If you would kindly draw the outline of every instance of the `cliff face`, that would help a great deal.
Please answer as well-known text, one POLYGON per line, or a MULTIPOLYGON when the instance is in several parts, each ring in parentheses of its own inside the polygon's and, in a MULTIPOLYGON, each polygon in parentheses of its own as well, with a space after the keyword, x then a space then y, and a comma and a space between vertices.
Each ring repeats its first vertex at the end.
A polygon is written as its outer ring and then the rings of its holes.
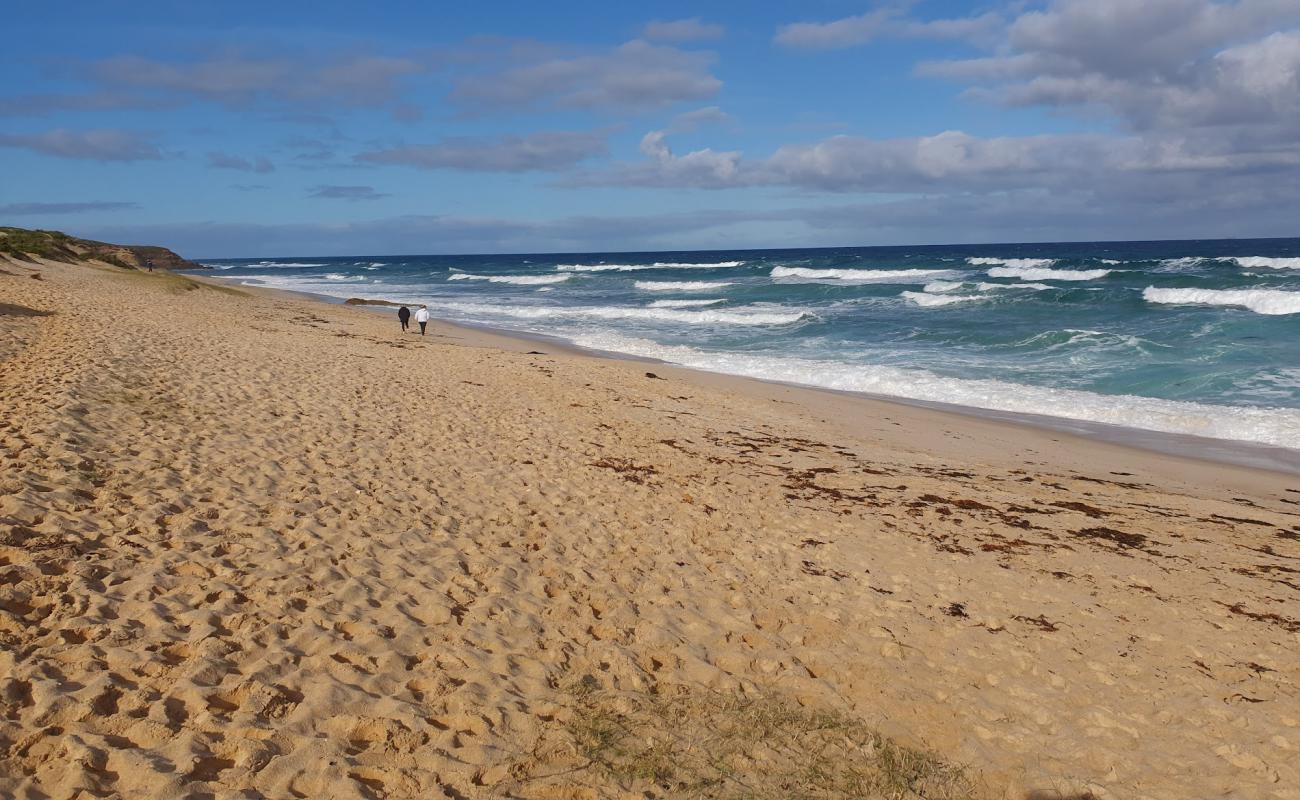
POLYGON ((164 247, 141 245, 121 245, 82 239, 57 231, 33 230, 0 226, 0 253, 24 261, 33 256, 62 261, 82 261, 97 260, 127 269, 147 269, 150 261, 155 270, 168 270, 207 269, 203 265, 184 259, 174 252, 164 247))

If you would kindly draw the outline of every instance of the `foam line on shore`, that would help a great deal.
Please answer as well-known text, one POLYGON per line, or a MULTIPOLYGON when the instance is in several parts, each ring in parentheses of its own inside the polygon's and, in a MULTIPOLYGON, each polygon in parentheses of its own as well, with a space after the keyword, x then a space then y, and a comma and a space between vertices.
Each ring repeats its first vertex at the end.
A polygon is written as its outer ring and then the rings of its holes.
POLYGON ((1161 432, 1231 440, 1300 449, 1300 409, 1229 407, 1124 395, 1103 395, 1077 390, 1040 387, 995 380, 948 378, 924 370, 742 353, 711 352, 678 345, 664 345, 645 339, 606 334, 593 334, 573 338, 578 346, 661 360, 691 368, 765 380, 1023 414, 1047 416, 1161 432))

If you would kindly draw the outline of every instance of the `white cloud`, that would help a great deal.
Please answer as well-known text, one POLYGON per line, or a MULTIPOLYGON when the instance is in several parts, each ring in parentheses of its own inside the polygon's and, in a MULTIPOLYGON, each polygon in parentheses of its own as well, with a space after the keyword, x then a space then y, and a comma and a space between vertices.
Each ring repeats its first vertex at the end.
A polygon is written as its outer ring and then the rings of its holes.
POLYGON ((502 172, 553 171, 568 168, 581 161, 606 153, 606 131, 579 132, 553 131, 520 136, 450 138, 436 144, 401 146, 362 153, 356 156, 356 161, 377 164, 404 165, 430 169, 449 169, 467 171, 502 172))
POLYGON ((648 158, 648 162, 635 165, 627 165, 609 172, 578 177, 572 182, 576 185, 632 185, 674 187, 714 188, 737 185, 744 181, 740 174, 741 152, 719 152, 709 149, 696 150, 680 156, 676 155, 667 143, 665 131, 651 131, 642 138, 639 146, 640 152, 648 158))
POLYGON ((208 157, 208 165, 214 168, 229 169, 264 174, 273 172, 275 167, 266 157, 258 157, 254 159, 249 159, 220 152, 209 152, 208 157))
POLYGON ((726 31, 722 25, 704 22, 697 18, 689 18, 670 21, 652 21, 645 26, 643 36, 649 40, 676 42, 694 41, 721 38, 726 31))
POLYGON ((351 106, 372 107, 392 101, 399 93, 399 79, 427 71, 427 66, 413 59, 374 55, 349 55, 325 57, 250 56, 236 53, 185 62, 160 60, 136 55, 108 58, 89 65, 83 70, 85 78, 119 91, 125 90, 213 102, 234 108, 246 108, 259 103, 316 105, 339 103, 351 106))
POLYGON ((708 106, 676 115, 668 128, 669 132, 691 132, 704 125, 725 124, 732 122, 733 118, 717 106, 708 106))
POLYGON ((64 129, 55 129, 33 134, 0 134, 0 146, 24 149, 38 153, 62 158, 108 162, 113 161, 125 162, 162 159, 162 153, 150 139, 139 133, 110 129, 75 131, 64 129))
POLYGON ((888 26, 898 18, 901 12, 898 8, 886 7, 862 14, 825 23, 802 22, 789 24, 781 27, 775 37, 775 43, 789 47, 815 49, 828 49, 848 47, 865 43, 884 33, 888 26))
POLYGON ((708 71, 715 57, 711 54, 633 40, 604 53, 572 56, 543 56, 538 59, 503 71, 463 76, 452 90, 451 99, 463 107, 478 111, 512 111, 549 107, 619 111, 649 110, 684 102, 707 100, 718 92, 723 83, 708 71))
POLYGON ((1297 70, 1300 66, 1300 32, 1287 28, 1300 23, 1300 0, 1239 0, 1230 3, 1205 0, 1058 0, 1045 9, 1022 14, 1012 22, 995 55, 971 59, 941 61, 920 65, 920 73, 974 84, 972 95, 1014 106, 1041 106, 1106 112, 1140 129, 1170 129, 1182 127, 1268 122, 1296 125, 1297 70))
POLYGON ((897 4, 884 6, 862 14, 822 23, 812 22, 794 23, 782 26, 774 37, 776 43, 785 47, 814 50, 837 49, 863 45, 875 39, 888 37, 966 40, 984 40, 1004 23, 1001 14, 990 12, 971 17, 922 20, 908 17, 904 5, 897 4))

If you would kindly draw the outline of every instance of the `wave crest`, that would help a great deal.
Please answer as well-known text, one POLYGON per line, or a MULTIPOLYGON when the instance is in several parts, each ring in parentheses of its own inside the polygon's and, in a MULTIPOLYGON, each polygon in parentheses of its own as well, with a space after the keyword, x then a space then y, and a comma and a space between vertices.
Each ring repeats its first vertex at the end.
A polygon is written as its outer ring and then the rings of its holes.
POLYGON ((724 268, 742 266, 747 262, 741 261, 727 261, 725 262, 708 263, 674 262, 656 262, 651 265, 654 268, 699 268, 703 269, 712 268, 724 268))
POLYGON ((787 325, 815 317, 809 310, 781 307, 743 307, 726 311, 718 310, 688 311, 679 309, 611 306, 512 306, 465 303, 440 303, 437 308, 464 313, 537 320, 546 319, 564 319, 636 320, 701 325, 787 325))
POLYGON ((543 285, 559 283, 569 280, 572 275, 500 275, 488 276, 461 272, 449 274, 447 280, 471 280, 514 285, 543 285))
POLYGON ((704 307, 720 304, 726 302, 723 298, 717 298, 715 299, 692 299, 660 300, 654 301, 649 304, 649 308, 681 308, 704 307))
POLYGON ((949 294, 933 294, 926 292, 903 291, 900 296, 922 307, 937 307, 966 302, 988 299, 991 295, 981 294, 969 294, 965 295, 949 294))
POLYGON ((872 282, 920 283, 929 278, 954 275, 954 270, 938 269, 881 270, 845 269, 816 269, 797 267, 785 267, 779 266, 773 268, 770 274, 772 278, 793 278, 826 279, 850 281, 872 282))
POLYGON ((1021 267, 995 267, 988 270, 987 274, 991 277, 1020 278, 1027 280, 1050 280, 1077 281, 1092 280, 1104 277, 1113 271, 1109 269, 1079 270, 1060 270, 1043 268, 1021 267))
POLYGON ((1300 257, 1273 257, 1253 256, 1218 257, 1215 261, 1226 262, 1234 262, 1243 268, 1294 269, 1300 269, 1300 257))
POLYGON ((1300 292, 1258 289, 1242 290, 1225 290, 1147 287, 1143 292, 1143 297, 1147 302, 1159 304, 1241 307, 1256 313, 1267 315, 1283 315, 1300 313, 1300 292))
POLYGON ((730 282, 709 282, 705 281, 689 282, 668 282, 636 281, 635 288, 645 291, 703 291, 721 289, 733 284, 730 282))
POLYGON ((923 290, 928 293, 945 293, 959 290, 968 286, 974 286, 978 291, 985 292, 1010 289, 1031 289, 1037 291, 1052 289, 1049 285, 1038 283, 990 283, 984 282, 974 283, 938 281, 925 284, 923 290))
POLYGON ((1002 266, 1019 269, 1049 267, 1055 264, 1059 259, 1047 258, 1008 258, 986 257, 971 257, 966 259, 967 263, 977 266, 1002 266))
POLYGON ((741 266, 746 262, 740 261, 729 261, 731 262, 701 263, 657 262, 650 264, 562 264, 556 265, 555 270, 562 272, 596 272, 615 271, 619 272, 638 271, 645 271, 657 269, 708 269, 741 266))

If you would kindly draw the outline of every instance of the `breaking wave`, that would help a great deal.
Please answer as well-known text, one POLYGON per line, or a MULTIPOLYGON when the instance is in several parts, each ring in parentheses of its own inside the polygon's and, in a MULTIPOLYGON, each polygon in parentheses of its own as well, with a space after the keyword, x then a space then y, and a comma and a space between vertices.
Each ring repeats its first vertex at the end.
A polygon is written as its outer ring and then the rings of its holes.
POLYGON ((728 262, 704 263, 656 262, 650 266, 654 268, 720 268, 743 266, 747 262, 741 261, 726 261, 728 262))
POLYGON ((714 299, 691 299, 661 300, 653 301, 648 305, 652 308, 681 308, 704 307, 721 304, 726 300, 722 298, 714 299))
POLYGON ((523 319, 565 319, 635 320, 696 325, 786 325, 815 317, 812 313, 803 309, 780 307, 747 307, 723 311, 715 310, 693 311, 679 309, 611 306, 572 306, 568 307, 512 306, 466 303, 438 303, 438 308, 457 312, 523 319))
POLYGON ((448 275, 448 281, 465 280, 484 281, 494 283, 517 285, 543 285, 559 283, 569 280, 572 275, 496 275, 492 276, 480 275, 462 272, 458 272, 448 275))
POLYGON ((555 267, 556 271, 569 272, 644 271, 658 269, 708 269, 740 266, 746 262, 740 261, 712 263, 692 263, 658 262, 651 264, 593 264, 589 265, 575 264, 560 264, 555 267))
POLYGON ((1147 287, 1143 292, 1143 297, 1147 302, 1161 304, 1239 307, 1264 315, 1283 315, 1300 313, 1300 292, 1258 289, 1240 290, 1225 290, 1147 287))
POLYGON ((950 276, 955 274, 954 270, 938 269, 881 270, 844 269, 815 269, 796 267, 778 267, 773 268, 770 274, 772 278, 800 278, 871 282, 920 283, 927 279, 942 276, 950 276))
POLYGON ((1077 270, 1061 270, 1032 267, 1007 266, 988 269, 987 274, 992 277, 1017 278, 1028 280, 1054 280, 1077 281, 1091 280, 1101 278, 1111 273, 1111 269, 1077 270))
POLYGON ((992 296, 987 294, 969 294, 965 295, 951 294, 933 294, 926 292, 903 291, 900 296, 922 307, 936 307, 987 299, 992 296))
POLYGON ((924 287, 924 291, 930 293, 943 293, 955 291, 968 286, 974 286, 978 291, 985 292, 1008 289, 1031 289, 1037 291, 1052 289, 1049 285, 1038 283, 1012 283, 1008 284, 983 282, 975 283, 937 281, 928 283, 924 287))
POLYGON ((995 266, 999 265, 1012 268, 1023 269, 1049 267, 1056 263, 1058 259, 1046 258, 1009 258, 981 257, 966 258, 967 263, 977 266, 995 266))
POLYGON ((710 282, 706 281, 688 282, 668 282, 636 281, 635 286, 638 290, 649 291, 704 291, 722 289, 733 284, 729 282, 710 282))
POLYGON ((1222 262, 1234 262, 1245 268, 1293 269, 1300 269, 1300 257, 1285 257, 1239 256, 1237 257, 1222 257, 1215 260, 1222 262))
POLYGON ((992 379, 969 379, 945 377, 924 370, 833 361, 732 352, 711 352, 680 345, 663 345, 647 340, 612 334, 594 334, 575 338, 575 343, 583 347, 659 359, 687 367, 754 378, 1015 413, 1042 415, 1156 431, 1252 442, 1292 448, 1300 447, 1300 412, 1294 409, 1237 407, 1123 395, 1105 395, 1079 390, 1027 385, 992 379))

